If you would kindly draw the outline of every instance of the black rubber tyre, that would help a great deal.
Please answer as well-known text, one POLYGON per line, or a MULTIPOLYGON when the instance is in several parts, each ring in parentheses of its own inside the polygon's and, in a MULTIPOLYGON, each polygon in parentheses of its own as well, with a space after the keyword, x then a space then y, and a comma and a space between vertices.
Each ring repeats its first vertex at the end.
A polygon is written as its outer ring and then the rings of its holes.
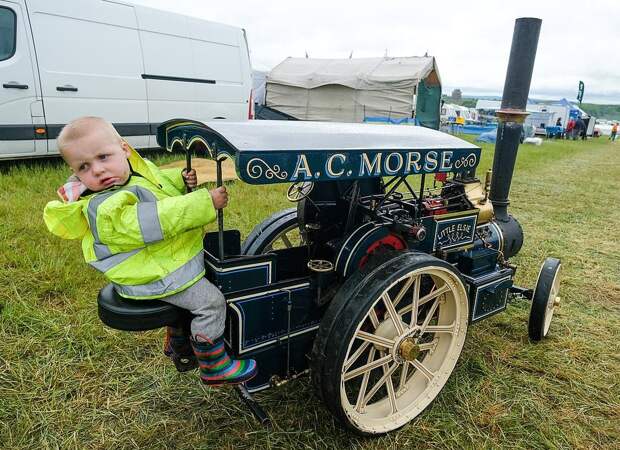
POLYGON ((552 257, 546 259, 541 267, 535 289, 532 298, 532 302, 528 324, 528 332, 529 338, 533 341, 541 341, 548 333, 556 302, 560 300, 558 296, 560 279, 559 274, 561 266, 560 260, 552 257))
POLYGON ((241 254, 246 255, 259 255, 265 253, 278 237, 287 230, 295 228, 298 222, 297 215, 297 207, 294 207, 279 211, 273 214, 259 224, 255 226, 241 246, 241 254))
POLYGON ((314 342, 310 361, 311 369, 311 375, 315 391, 320 398, 325 400, 322 385, 322 376, 323 364, 325 356, 324 352, 327 338, 338 324, 335 318, 340 316, 347 303, 348 299, 353 297, 359 291, 365 288, 371 272, 390 260, 383 260, 379 261, 373 260, 357 271, 346 280, 337 292, 321 321, 320 327, 314 342))
MULTIPOLYGON (((315 388, 332 414, 346 426, 361 435, 374 435, 386 433, 403 426, 419 414, 436 397, 453 369, 460 354, 465 337, 468 320, 468 301, 466 291, 460 275, 452 265, 426 254, 407 252, 401 252, 391 259, 371 268, 369 272, 359 271, 345 282, 330 304, 321 322, 314 344, 311 361, 312 377, 315 388), (454 321, 449 325, 438 324, 427 328, 453 327, 452 331, 442 331, 451 334, 453 338, 437 338, 440 348, 434 355, 435 349, 427 349, 430 362, 434 364, 443 349, 449 350, 446 357, 431 375, 438 378, 429 378, 419 397, 417 392, 418 384, 408 393, 407 371, 400 368, 404 374, 405 385, 403 390, 402 378, 397 395, 390 379, 389 384, 392 390, 390 402, 406 401, 413 397, 415 404, 409 407, 403 403, 385 417, 371 417, 367 420, 363 418, 364 412, 351 411, 345 386, 348 370, 356 367, 355 357, 346 360, 353 348, 353 344, 366 325, 371 309, 375 315, 382 297, 391 289, 398 288, 400 282, 410 276, 415 280, 413 286, 430 276, 434 280, 438 273, 448 281, 442 286, 447 287, 440 299, 429 301, 426 314, 441 314, 443 306, 434 306, 454 303, 454 321), (397 409, 404 406, 402 413, 397 409)), ((400 309, 397 313, 405 328, 403 334, 391 337, 396 342, 400 339, 414 337, 410 334, 419 323, 411 319, 410 328, 406 327, 405 313, 401 314, 400 309)), ((368 393, 369 397, 365 408, 369 409, 380 403, 385 404, 387 397, 371 404, 374 394, 368 393)), ((373 333, 378 333, 384 322, 389 322, 390 315, 384 312, 382 321, 373 333)), ((408 380, 420 379, 422 375, 416 370, 408 380)), ((397 364, 396 359, 382 365, 385 369, 393 361, 392 372, 397 364)), ((403 366, 428 360, 413 361, 409 359, 403 366)), ((364 344, 374 355, 373 344, 364 344)), ((359 400, 368 392, 365 386, 359 400)), ((389 356, 390 352, 387 347, 383 354, 389 356)), ((374 363, 374 356, 369 356, 368 361, 374 363)), ((384 389, 389 391, 387 381, 384 389)), ((380 368, 377 366, 367 372, 380 368)))

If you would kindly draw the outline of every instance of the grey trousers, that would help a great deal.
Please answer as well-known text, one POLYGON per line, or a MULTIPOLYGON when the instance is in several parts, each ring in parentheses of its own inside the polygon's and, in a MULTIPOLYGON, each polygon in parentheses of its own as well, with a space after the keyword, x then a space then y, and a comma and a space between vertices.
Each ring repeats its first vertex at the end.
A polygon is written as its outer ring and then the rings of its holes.
POLYGON ((160 300, 189 311, 195 316, 191 323, 191 333, 193 338, 199 341, 205 341, 204 336, 213 341, 224 333, 226 309, 226 302, 224 296, 219 289, 202 277, 200 280, 188 288, 182 291, 167 297, 161 298, 160 300))

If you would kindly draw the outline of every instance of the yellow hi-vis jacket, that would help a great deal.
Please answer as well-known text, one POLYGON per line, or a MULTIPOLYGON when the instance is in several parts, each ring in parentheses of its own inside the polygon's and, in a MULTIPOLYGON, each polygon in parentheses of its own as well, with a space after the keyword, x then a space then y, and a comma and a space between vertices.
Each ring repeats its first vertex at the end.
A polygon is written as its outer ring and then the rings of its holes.
POLYGON ((126 298, 149 299, 165 297, 185 289, 200 279, 205 273, 203 251, 204 226, 216 218, 216 213, 209 191, 201 188, 184 196, 185 186, 180 169, 159 169, 152 163, 143 159, 132 149, 129 160, 134 173, 126 184, 82 197, 73 202, 50 201, 44 209, 44 220, 51 233, 66 239, 81 239, 83 254, 86 262, 103 273, 113 283, 118 293, 126 298))

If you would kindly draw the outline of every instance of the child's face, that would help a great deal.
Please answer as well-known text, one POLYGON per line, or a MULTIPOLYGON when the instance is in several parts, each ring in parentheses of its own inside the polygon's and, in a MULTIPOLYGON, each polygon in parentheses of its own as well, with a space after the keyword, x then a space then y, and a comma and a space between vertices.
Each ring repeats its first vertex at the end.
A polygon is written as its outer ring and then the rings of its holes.
POLYGON ((63 152, 64 157, 76 176, 85 184, 88 189, 94 192, 100 191, 115 185, 122 185, 128 180, 130 173, 130 167, 127 159, 130 153, 127 144, 101 130, 94 130, 86 135, 69 143, 63 152))

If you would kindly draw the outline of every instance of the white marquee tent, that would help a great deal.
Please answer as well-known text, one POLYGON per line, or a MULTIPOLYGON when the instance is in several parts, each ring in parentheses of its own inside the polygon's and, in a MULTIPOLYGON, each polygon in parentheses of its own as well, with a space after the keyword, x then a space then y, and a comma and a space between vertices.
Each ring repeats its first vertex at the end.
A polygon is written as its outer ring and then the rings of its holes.
POLYGON ((295 58, 289 57, 273 69, 267 77, 266 94, 266 105, 303 120, 361 122, 370 117, 411 118, 415 114, 421 120, 439 119, 439 100, 441 93, 441 84, 434 57, 384 57, 349 59, 329 59, 295 58))

